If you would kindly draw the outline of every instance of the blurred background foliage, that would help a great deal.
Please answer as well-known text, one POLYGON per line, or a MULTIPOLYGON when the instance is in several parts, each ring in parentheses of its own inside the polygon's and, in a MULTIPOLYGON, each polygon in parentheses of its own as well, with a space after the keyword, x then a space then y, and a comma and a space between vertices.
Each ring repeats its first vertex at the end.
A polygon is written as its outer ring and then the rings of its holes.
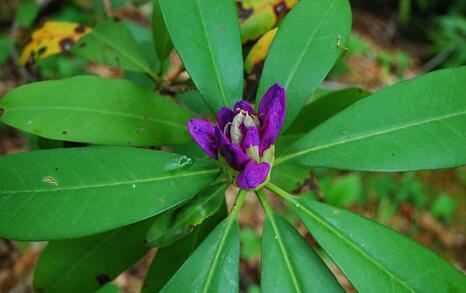
MULTIPOLYGON (((436 69, 466 65, 466 0, 351 0, 353 11, 353 33, 345 53, 337 63, 319 92, 309 100, 317 99, 330 91, 356 86, 369 91, 436 69)), ((296 165, 285 170, 273 170, 288 190, 355 211, 392 227, 434 250, 464 271, 466 266, 466 167, 448 170, 399 173, 380 173, 346 172, 317 168, 310 170, 296 165)), ((19 65, 19 57, 32 32, 46 21, 54 20, 72 22, 92 27, 108 17, 120 19, 131 33, 156 71, 163 73, 164 83, 158 90, 166 94, 176 95, 180 101, 198 113, 206 114, 205 107, 194 88, 175 53, 171 55, 168 64, 160 64, 156 56, 151 34, 152 0, 113 0, 109 1, 75 0, 1 0, 0 5, 0 98, 9 90, 22 84, 38 80, 64 78, 79 74, 91 74, 112 78, 126 78, 147 86, 152 84, 144 75, 89 62, 68 52, 43 59, 33 65, 24 67, 19 65)), ((0 292, 30 292, 32 272, 43 244, 14 242, 0 239, 0 292)), ((249 203, 241 215, 242 233, 241 289, 250 292, 259 292, 258 285, 260 266, 260 237, 263 214, 256 200, 249 197, 249 203)), ((0 155, 27 150, 76 146, 81 144, 44 139, 0 125, 0 155)), ((127 292, 138 292, 152 253, 117 279, 117 284, 127 292)), ((246 97, 252 97, 261 66, 261 60, 247 74, 246 97)), ((293 224, 297 221, 278 200, 275 205, 293 224)), ((248 40, 244 42, 244 57, 250 52, 255 42, 248 40)), ((317 245, 298 222, 299 230, 312 244, 317 245)), ((238 4, 240 17, 244 11, 239 8, 251 1, 243 1, 242 6, 238 4)), ((344 277, 339 274, 340 281, 344 283, 344 277)), ((352 290, 348 283, 345 289, 352 290)), ((338 274, 337 268, 331 268, 338 274)))

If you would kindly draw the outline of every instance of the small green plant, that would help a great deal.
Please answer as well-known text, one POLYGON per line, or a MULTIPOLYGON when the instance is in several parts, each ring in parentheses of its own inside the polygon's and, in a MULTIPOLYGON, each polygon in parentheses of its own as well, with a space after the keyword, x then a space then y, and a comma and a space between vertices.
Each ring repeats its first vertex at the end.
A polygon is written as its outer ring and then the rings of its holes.
MULTIPOLYGON (((39 292, 86 292, 116 290, 113 285, 106 285, 154 247, 159 248, 145 279, 142 292, 239 292, 240 228, 237 219, 247 196, 257 196, 265 213, 261 247, 261 292, 343 292, 342 288, 321 257, 288 222, 273 209, 269 196, 276 196, 288 205, 329 257, 359 292, 466 292, 466 279, 464 274, 425 247, 382 225, 341 208, 290 193, 312 166, 346 170, 394 172, 458 167, 466 164, 466 67, 438 71, 388 87, 372 94, 356 89, 340 91, 309 101, 345 49, 351 30, 351 10, 348 0, 301 0, 287 15, 280 24, 265 61, 254 105, 242 100, 244 73, 240 28, 235 0, 154 0, 154 43, 159 63, 149 62, 125 24, 116 19, 106 20, 84 36, 55 40, 82 58, 138 74, 138 83, 123 79, 106 79, 93 76, 78 76, 66 79, 42 81, 21 86, 7 93, 0 102, 0 122, 47 139, 86 143, 85 147, 40 150, 0 157, 0 236, 15 240, 50 241, 41 256, 34 276, 34 287, 39 292), (160 76, 173 44, 196 88, 179 100, 198 109, 193 111, 172 98, 155 92, 164 90, 164 81, 160 76), (237 196, 228 213, 223 193, 232 184, 237 196), (205 114, 197 119, 195 112, 205 114)), ((330 202, 343 207, 359 198, 361 189, 358 176, 350 175, 329 187, 330 202), (342 191, 352 189, 351 198, 346 198, 342 191)), ((33 61, 43 49, 36 47, 27 59, 33 61)), ((258 247, 248 248, 243 254, 253 255, 258 247)), ((84 32, 77 25, 74 32, 84 32)), ((243 232, 243 239, 251 237, 243 232)))

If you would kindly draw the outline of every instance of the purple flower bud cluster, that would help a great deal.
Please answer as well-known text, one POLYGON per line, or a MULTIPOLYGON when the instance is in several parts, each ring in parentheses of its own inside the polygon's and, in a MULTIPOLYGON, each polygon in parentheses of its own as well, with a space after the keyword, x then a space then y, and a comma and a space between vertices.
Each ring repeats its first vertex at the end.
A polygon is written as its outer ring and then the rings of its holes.
POLYGON ((229 173, 238 187, 243 189, 250 190, 256 189, 268 181, 274 157, 274 144, 285 119, 286 103, 285 89, 277 83, 270 87, 261 100, 257 114, 247 101, 238 101, 234 106, 233 110, 227 107, 221 108, 217 115, 217 126, 200 119, 193 119, 188 122, 188 130, 198 145, 212 158, 226 163, 230 171, 229 173))

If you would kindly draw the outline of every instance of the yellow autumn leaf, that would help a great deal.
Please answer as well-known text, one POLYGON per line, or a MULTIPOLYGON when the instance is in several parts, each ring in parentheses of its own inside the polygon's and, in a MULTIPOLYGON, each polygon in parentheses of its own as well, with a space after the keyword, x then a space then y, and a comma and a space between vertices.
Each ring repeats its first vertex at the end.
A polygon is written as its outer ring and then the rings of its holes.
POLYGON ((244 44, 257 39, 269 31, 277 25, 278 21, 284 17, 290 9, 294 7, 298 2, 298 0, 237 0, 237 4, 240 21, 241 37, 243 45, 244 44))
POLYGON ((77 23, 54 21, 47 21, 35 31, 33 32, 30 40, 26 45, 21 53, 20 62, 21 65, 32 64, 51 55, 58 54, 69 50, 77 40, 91 31, 91 28, 89 28, 77 23))
POLYGON ((253 71, 254 67, 262 63, 265 59, 268 53, 270 46, 277 31, 277 28, 274 28, 262 36, 253 47, 252 47, 245 60, 244 67, 246 72, 250 75, 253 71))

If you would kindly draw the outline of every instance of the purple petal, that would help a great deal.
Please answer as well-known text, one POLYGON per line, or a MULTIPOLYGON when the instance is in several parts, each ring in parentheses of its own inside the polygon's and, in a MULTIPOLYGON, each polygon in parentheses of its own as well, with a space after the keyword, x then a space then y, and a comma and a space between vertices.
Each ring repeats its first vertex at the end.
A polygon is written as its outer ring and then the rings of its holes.
POLYGON ((218 146, 215 134, 215 126, 209 122, 199 119, 193 119, 188 122, 188 130, 193 138, 196 142, 211 158, 216 159, 218 158, 218 146))
POLYGON ((239 145, 236 145, 230 142, 227 138, 222 132, 219 127, 215 127, 215 132, 217 140, 219 146, 219 150, 220 154, 224 157, 230 166, 239 171, 239 170, 243 169, 249 158, 244 152, 239 145))
POLYGON ((239 175, 236 180, 236 185, 242 189, 253 189, 266 181, 270 169, 270 165, 266 162, 258 163, 252 160, 247 163, 245 168, 239 175))
POLYGON ((222 107, 219 111, 217 115, 217 121, 218 125, 222 131, 223 131, 226 125, 233 120, 234 115, 232 110, 230 108, 226 107, 222 107))
POLYGON ((259 116, 264 116, 271 109, 280 105, 283 110, 283 115, 286 107, 286 99, 285 90, 280 84, 276 83, 270 87, 264 95, 261 100, 259 105, 258 114, 260 119, 261 117, 259 116))
POLYGON ((273 144, 274 144, 282 126, 285 118, 286 102, 285 89, 276 83, 266 92, 261 101, 259 107, 259 118, 261 122, 261 138, 259 152, 260 150, 260 155, 273 144))
POLYGON ((240 100, 234 104, 234 108, 233 108, 235 113, 239 112, 238 109, 241 109, 248 112, 249 113, 253 113, 254 111, 251 105, 247 102, 243 100, 240 100))
POLYGON ((246 133, 241 144, 242 148, 246 150, 247 149, 250 147, 259 146, 260 141, 259 130, 257 127, 250 127, 246 129, 246 133))

